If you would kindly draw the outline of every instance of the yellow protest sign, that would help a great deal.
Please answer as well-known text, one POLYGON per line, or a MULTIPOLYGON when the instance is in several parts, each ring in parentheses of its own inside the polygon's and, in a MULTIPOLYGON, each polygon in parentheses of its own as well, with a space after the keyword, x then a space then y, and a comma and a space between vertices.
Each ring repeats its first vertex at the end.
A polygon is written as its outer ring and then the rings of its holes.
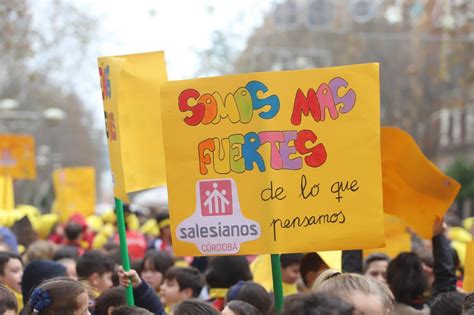
POLYGON ((382 248, 366 249, 363 252, 365 256, 376 253, 383 253, 392 258, 395 258, 399 253, 403 252, 407 252, 411 251, 411 235, 407 231, 407 225, 400 218, 391 215, 385 214, 384 217, 385 241, 386 245, 382 248))
POLYGON ((55 196, 54 211, 60 216, 60 220, 64 222, 75 213, 81 214, 85 217, 95 213, 96 192, 95 183, 95 169, 91 167, 75 167, 69 168, 56 169, 53 173, 53 180, 55 196))
POLYGON ((98 58, 100 79, 104 106, 104 112, 111 168, 113 175, 115 196, 128 203, 127 193, 163 185, 166 183, 161 125, 161 117, 160 84, 167 80, 164 56, 163 52, 149 53, 98 58))
POLYGON ((35 142, 33 136, 6 134, 0 134, 0 176, 9 176, 15 179, 36 179, 35 151, 35 142))
POLYGON ((380 144, 379 82, 378 63, 311 70, 245 74, 165 83, 162 87, 163 132, 166 160, 169 203, 173 236, 173 247, 177 255, 252 254, 306 252, 343 249, 355 249, 384 246, 380 144))
POLYGON ((11 177, 7 176, 0 176, 0 209, 5 210, 13 210, 15 206, 14 195, 13 183, 13 179, 11 177))
POLYGON ((463 289, 467 292, 473 292, 474 290, 474 242, 467 243, 466 250, 465 270, 464 274, 463 289))
POLYGON ((432 163, 425 157, 411 136, 407 133, 397 128, 383 127, 381 134, 381 142, 382 160, 384 212, 391 214, 399 217, 421 237, 429 240, 432 236, 432 227, 436 217, 442 217, 453 202, 460 188, 459 183, 444 174, 432 163))

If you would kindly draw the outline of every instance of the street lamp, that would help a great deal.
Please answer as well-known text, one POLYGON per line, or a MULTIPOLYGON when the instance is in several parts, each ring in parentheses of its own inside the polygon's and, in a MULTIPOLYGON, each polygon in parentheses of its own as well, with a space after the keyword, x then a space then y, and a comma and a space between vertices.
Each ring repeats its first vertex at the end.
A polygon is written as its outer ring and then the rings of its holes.
POLYGON ((17 101, 13 99, 7 98, 8 99, 4 99, 0 100, 0 109, 7 110, 13 110, 19 107, 18 101, 17 101))
POLYGON ((50 107, 43 111, 42 116, 45 120, 56 123, 63 121, 66 117, 66 113, 61 109, 53 107, 50 107))
POLYGON ((51 125, 55 125, 67 118, 66 114, 62 109, 54 107, 49 107, 42 111, 18 110, 19 106, 19 102, 16 100, 7 98, 0 100, 0 133, 14 133, 20 129, 23 129, 27 131, 35 131, 38 126, 32 122, 38 123, 44 121, 51 125))

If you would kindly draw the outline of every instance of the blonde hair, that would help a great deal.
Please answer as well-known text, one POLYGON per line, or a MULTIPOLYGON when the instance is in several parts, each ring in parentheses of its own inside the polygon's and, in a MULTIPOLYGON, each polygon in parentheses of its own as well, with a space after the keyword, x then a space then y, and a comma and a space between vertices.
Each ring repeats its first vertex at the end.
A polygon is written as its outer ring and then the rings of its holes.
POLYGON ((48 241, 44 240, 37 240, 30 244, 27 249, 25 255, 25 259, 28 264, 35 260, 52 260, 56 249, 56 245, 48 241))
POLYGON ((323 283, 327 280, 338 276, 342 274, 337 270, 333 269, 327 269, 320 273, 314 282, 312 287, 311 290, 311 291, 315 292, 318 291, 322 284, 323 283))
POLYGON ((390 314, 393 310, 395 301, 392 293, 387 286, 380 282, 358 274, 347 273, 349 274, 342 274, 328 278, 319 285, 316 289, 317 292, 324 292, 346 299, 356 292, 366 295, 371 295, 379 297, 385 309, 390 314))

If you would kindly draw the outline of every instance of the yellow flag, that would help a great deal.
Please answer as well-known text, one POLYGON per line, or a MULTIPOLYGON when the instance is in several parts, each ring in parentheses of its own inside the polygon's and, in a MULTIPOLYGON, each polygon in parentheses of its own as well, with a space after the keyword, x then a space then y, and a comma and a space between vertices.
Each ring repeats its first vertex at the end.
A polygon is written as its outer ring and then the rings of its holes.
POLYGON ((0 209, 7 210, 13 210, 15 206, 14 201, 13 179, 9 176, 0 176, 0 209))
POLYGON ((383 184, 383 201, 385 213, 395 215, 400 218, 421 237, 429 240, 432 236, 432 226, 437 216, 442 217, 453 202, 460 188, 459 183, 444 174, 432 163, 425 157, 411 136, 407 133, 398 128, 384 127, 381 133, 381 141, 383 184))
POLYGON ((0 134, 0 176, 9 176, 15 179, 36 179, 35 149, 35 142, 33 136, 6 134, 0 134))
POLYGON ((392 258, 396 257, 399 253, 403 252, 407 252, 411 251, 411 235, 407 231, 407 225, 400 218, 391 215, 385 214, 384 217, 385 241, 386 244, 385 247, 373 249, 364 249, 364 257, 374 253, 383 253, 387 255, 392 258))
POLYGON ((163 185, 166 183, 162 137, 160 87, 161 83, 167 80, 164 52, 154 52, 150 53, 105 57, 98 58, 100 79, 104 106, 104 113, 110 160, 114 184, 114 195, 124 201, 128 202, 127 193, 163 185))
POLYGON ((60 216, 60 220, 64 222, 75 213, 81 214, 86 217, 95 213, 96 192, 95 183, 95 169, 91 167, 75 167, 73 168, 68 168, 56 169, 53 173, 53 180, 55 195, 56 197, 53 210, 60 216))
POLYGON ((357 65, 296 71, 253 73, 164 83, 162 87, 164 144, 165 148, 170 215, 173 234, 173 248, 177 255, 192 255, 290 253, 379 247, 384 245, 383 230, 383 210, 380 150, 379 73, 378 64, 357 65))
POLYGON ((467 292, 473 292, 474 290, 474 242, 471 241, 471 242, 467 244, 466 250, 465 271, 463 285, 463 289, 467 292))

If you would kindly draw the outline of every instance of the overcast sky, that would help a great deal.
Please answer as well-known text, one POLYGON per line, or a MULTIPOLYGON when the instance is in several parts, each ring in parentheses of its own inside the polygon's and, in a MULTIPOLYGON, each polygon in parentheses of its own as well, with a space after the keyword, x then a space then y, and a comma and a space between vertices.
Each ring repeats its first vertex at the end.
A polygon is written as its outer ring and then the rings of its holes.
MULTIPOLYGON (((170 80, 192 78, 196 73, 199 67, 198 52, 210 46, 210 37, 213 31, 220 30, 226 32, 230 30, 241 35, 242 40, 235 43, 237 50, 245 46, 245 40, 255 27, 260 26, 263 22, 263 13, 270 9, 275 0, 234 0, 230 1, 208 0, 175 0, 171 1, 159 0, 135 0, 131 1, 117 0, 69 0, 99 19, 98 42, 98 54, 102 56, 137 53, 142 52, 164 50, 166 55, 168 77, 170 80)), ((103 119, 98 77, 96 82, 90 79, 97 75, 97 60, 92 58, 86 62, 86 74, 94 73, 79 88, 88 107, 93 108, 95 120, 102 124, 99 120, 103 119)))

